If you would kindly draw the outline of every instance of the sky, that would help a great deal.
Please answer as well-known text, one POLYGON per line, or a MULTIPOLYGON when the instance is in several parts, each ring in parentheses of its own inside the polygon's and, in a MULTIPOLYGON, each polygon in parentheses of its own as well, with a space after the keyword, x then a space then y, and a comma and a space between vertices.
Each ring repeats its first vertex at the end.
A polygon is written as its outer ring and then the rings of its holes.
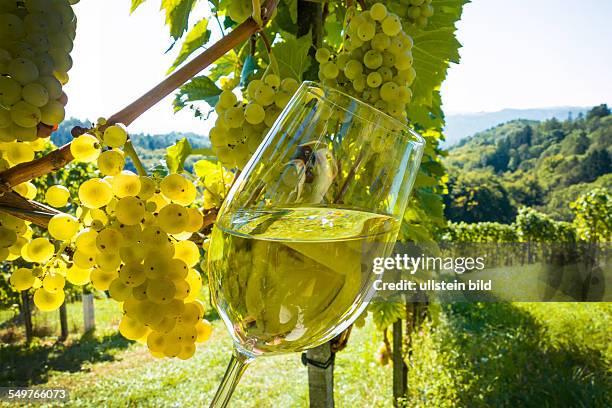
MULTIPOLYGON (((465 6, 463 19, 458 25, 458 39, 463 44, 461 64, 452 66, 441 90, 446 113, 493 111, 509 108, 532 108, 558 106, 588 106, 612 101, 612 23, 612 0, 474 0, 465 6)), ((74 7, 79 21, 73 56, 74 64, 66 90, 69 96, 68 116, 93 120, 101 116, 108 117, 147 91, 163 78, 178 52, 178 46, 166 53, 171 44, 163 13, 159 9, 160 0, 148 0, 129 16, 130 0, 82 0, 74 7)), ((131 132, 162 133, 174 131, 205 133, 210 124, 194 118, 188 110, 173 115, 171 95, 130 125, 131 132)), ((197 20, 207 12, 205 7, 196 10, 193 20, 197 20)))

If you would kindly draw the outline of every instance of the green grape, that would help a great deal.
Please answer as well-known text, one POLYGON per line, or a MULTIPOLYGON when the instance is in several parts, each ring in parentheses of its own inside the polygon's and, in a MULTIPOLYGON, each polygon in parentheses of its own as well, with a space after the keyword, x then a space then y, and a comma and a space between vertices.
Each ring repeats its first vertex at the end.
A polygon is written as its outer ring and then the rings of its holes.
POLYGON ((382 76, 377 72, 371 72, 367 77, 366 81, 368 86, 372 88, 376 88, 380 86, 382 82, 382 76))
POLYGON ((185 308, 183 312, 180 317, 180 320, 183 325, 195 326, 199 320, 200 321, 203 316, 203 312, 199 305, 194 302, 185 302, 185 308))
POLYGON ((142 323, 137 320, 125 315, 124 314, 119 325, 119 330, 122 335, 126 338, 130 340, 137 340, 147 335, 149 329, 142 323))
POLYGON ((412 93, 411 89, 407 86, 400 86, 398 89, 398 98, 403 104, 407 104, 411 102, 412 98, 412 93))
POLYGON ((245 119, 248 123, 255 125, 256 124, 262 123, 265 117, 265 110, 260 104, 256 103, 249 103, 245 108, 245 113, 244 111, 245 119))
POLYGON ((150 301, 161 304, 170 302, 174 297, 176 290, 174 283, 170 280, 166 279, 154 279, 148 281, 147 288, 147 296, 150 301))
POLYGON ((141 183, 141 187, 137 196, 139 198, 143 200, 147 200, 152 197, 155 193, 157 189, 157 184, 152 178, 144 176, 139 177, 141 183))
POLYGON ((174 258, 168 261, 168 266, 169 272, 166 277, 171 280, 182 280, 186 278, 188 274, 189 268, 185 262, 179 259, 174 258))
POLYGON ((394 14, 389 14, 382 22, 382 31, 387 35, 392 37, 398 34, 402 30, 401 22, 398 16, 394 14))
POLYGON ((176 288, 175 297, 176 300, 181 300, 185 299, 189 296, 191 289, 190 285, 185 281, 185 280, 182 279, 178 280, 174 280, 175 288, 176 288))
POLYGON ((70 145, 70 150, 75 159, 82 162, 92 162, 96 160, 100 154, 100 146, 97 138, 88 134, 84 134, 79 136, 72 141, 70 145))
POLYGON ((29 59, 23 58, 15 58, 9 63, 8 68, 8 72, 11 77, 18 82, 23 85, 27 84, 36 80, 39 76, 39 72, 37 67, 35 63, 29 59))
POLYGON ((79 249, 74 252, 72 259, 75 265, 82 269, 88 269, 92 268, 95 264, 95 254, 85 252, 79 249))
MULTIPOLYGON (((254 95, 253 99, 258 103, 263 106, 267 106, 273 103, 274 101, 275 92, 273 88, 263 83, 254 91, 254 95)), ((227 119, 227 114, 226 117, 227 119)))
POLYGON ((399 95, 399 88, 396 83, 391 81, 392 82, 386 82, 381 86, 380 91, 380 96, 383 101, 389 102, 393 102, 397 100, 399 95))
POLYGON ((10 283, 16 290, 21 291, 27 290, 31 288, 35 282, 35 278, 32 273, 32 269, 23 268, 19 268, 13 272, 10 278, 10 283))
POLYGON ((68 35, 60 32, 54 34, 50 36, 50 43, 53 48, 60 49, 66 53, 70 53, 73 48, 73 42, 68 35))
POLYGON ((177 234, 183 232, 189 221, 189 217, 187 211, 183 206, 176 204, 169 204, 160 210, 158 217, 158 223, 162 230, 169 234, 177 234))
POLYGON ((101 153, 97 160, 97 164, 99 169, 102 174, 110 176, 114 176, 120 173, 124 169, 125 165, 125 161, 123 152, 119 150, 109 150, 101 153))
POLYGON ((383 57, 381 53, 377 51, 373 50, 368 50, 370 51, 367 51, 363 58, 364 64, 367 68, 371 69, 375 69, 379 68, 382 64, 383 60, 383 57))
POLYGON ((109 286, 109 294, 111 298, 118 302, 122 302, 126 300, 131 297, 132 293, 132 288, 125 285, 118 279, 114 279, 109 286))
POLYGON ((41 108, 41 121, 46 124, 52 126, 57 125, 63 121, 65 117, 65 107, 61 103, 56 100, 50 100, 46 105, 41 108))
POLYGON ((349 61, 348 61, 345 67, 344 74, 345 74, 347 78, 352 80, 356 78, 363 73, 363 66, 360 61, 353 59, 349 61))
POLYGON ((248 83, 247 88, 247 94, 248 98, 253 99, 255 99, 256 93, 257 90, 261 87, 265 85, 265 84, 262 80, 258 79, 253 79, 248 83))
POLYGON ((381 3, 375 3, 370 9, 370 14, 372 18, 373 19, 377 21, 383 21, 387 16, 387 10, 385 6, 381 3))
POLYGON ((11 39, 15 40, 23 37, 25 33, 24 23, 17 15, 11 14, 5 13, 7 14, 0 14, 0 38, 5 39, 11 39))
POLYGON ((203 216, 197 208, 187 208, 188 216, 189 217, 187 225, 185 227, 185 231, 192 233, 198 232, 202 228, 203 224, 203 216))
POLYGON ((191 182, 184 177, 178 174, 171 174, 163 178, 160 184, 160 190, 162 194, 166 197, 171 200, 180 200, 185 193, 188 189, 191 182))
POLYGON ((64 303, 65 297, 64 291, 60 290, 55 292, 50 292, 43 288, 38 288, 34 293, 33 299, 35 304, 39 310, 44 311, 52 311, 57 309, 64 303))
POLYGON ((233 106, 234 106, 237 101, 237 97, 236 96, 233 92, 228 90, 223 90, 219 96, 219 100, 217 104, 217 106, 224 108, 222 109, 227 109, 233 106))
POLYGON ((176 319, 167 315, 167 312, 166 315, 162 318, 160 322, 155 324, 150 328, 154 330, 154 331, 166 334, 170 333, 175 327, 176 325, 176 319))
POLYGON ((321 64, 325 63, 329 61, 331 56, 329 49, 325 48, 318 48, 315 54, 315 58, 317 62, 321 64))
POLYGON ((320 69, 325 78, 329 79, 333 79, 337 77, 339 73, 339 70, 337 66, 334 62, 329 61, 321 65, 320 69))
POLYGON ((148 284, 148 282, 145 278, 145 281, 141 284, 132 288, 132 295, 133 299, 135 299, 139 301, 143 301, 147 299, 146 289, 148 284))
POLYGON ((129 196, 128 197, 124 197, 119 200, 115 208, 115 215, 118 221, 126 225, 135 225, 140 223, 144 216, 145 210, 143 202, 137 198, 129 196))
POLYGON ((68 72, 72 68, 73 64, 72 59, 68 53, 61 49, 57 48, 51 48, 48 52, 52 58, 54 62, 56 72, 57 71, 64 72, 68 72))
POLYGON ((107 181, 97 178, 93 178, 86 181, 79 187, 79 191, 78 193, 81 203, 87 207, 92 209, 96 209, 107 205, 111 200, 113 195, 111 186, 107 181))
POLYGON ((0 106, 0 129, 10 127, 12 123, 11 114, 10 116, 10 111, 0 106))
POLYGON ((7 107, 13 105, 21 99, 21 94, 22 90, 21 86, 18 82, 11 78, 3 76, 0 76, 0 104, 7 107))
POLYGON ((76 218, 71 215, 67 214, 57 214, 50 219, 48 226, 48 230, 50 235, 54 238, 58 240, 65 241, 70 241, 77 233, 79 229, 79 222, 76 218))
POLYGON ((103 138, 103 142, 108 146, 115 148, 123 147, 127 140, 128 135, 124 125, 120 124, 109 126, 109 127, 105 129, 103 138))
POLYGON ((122 266, 119 272, 119 278, 123 284, 127 286, 132 288, 139 287, 144 284, 146 280, 146 276, 144 266, 139 263, 133 263, 129 264, 126 264, 122 266))
POLYGON ((98 268, 94 268, 90 275, 90 279, 93 287, 98 290, 103 291, 108 290, 112 281, 116 279, 118 275, 116 271, 115 272, 111 271, 105 271, 98 268))
POLYGON ((42 287, 50 293, 54 293, 58 291, 62 291, 65 285, 65 279, 62 275, 58 274, 49 273, 42 281, 42 287))
POLYGON ((375 24, 367 22, 364 22, 357 27, 357 35, 358 37, 361 41, 365 42, 369 41, 373 39, 376 33, 376 28, 375 24))
POLYGON ((244 119, 244 113, 242 107, 232 107, 227 109, 224 115, 224 119, 231 128, 238 128, 243 125, 244 119))
POLYGON ((199 273, 194 269, 190 269, 187 278, 184 280, 189 284, 190 288, 189 295, 184 301, 193 301, 198 297, 202 287, 202 279, 199 273))
POLYGON ((48 261, 53 255, 55 251, 54 245, 50 243, 48 239, 42 237, 32 240, 27 246, 27 256, 34 262, 40 263, 44 263, 48 261))
POLYGON ((281 89, 286 92, 292 94, 296 92, 299 87, 299 82, 293 78, 286 78, 281 81, 281 89))
POLYGON ((120 174, 114 176, 112 180, 112 191, 116 197, 121 198, 131 196, 137 196, 140 190, 141 186, 140 177, 131 172, 123 170, 120 174))
MULTIPOLYGON (((33 61, 36 65, 39 71, 41 77, 45 76, 49 76, 53 74, 54 64, 53 60, 50 55, 45 52, 45 53, 38 54, 33 57, 33 61)), ((40 82, 40 78, 37 81, 38 84, 40 82)))
POLYGON ((44 106, 48 103, 49 99, 49 95, 47 89, 43 85, 36 83, 29 83, 23 87, 22 92, 22 98, 27 102, 34 106, 39 108, 44 106))
POLYGON ((18 142, 8 144, 4 151, 6 159, 11 163, 15 165, 21 163, 32 161, 34 158, 35 153, 29 144, 18 142))
POLYGON ((399 72, 400 71, 406 70, 410 68, 411 68, 413 61, 412 55, 409 53, 405 53, 403 54, 399 54, 396 58, 396 60, 395 65, 399 72))
POLYGON ((56 78, 52 76, 40 76, 36 82, 40 83, 47 89, 49 96, 50 100, 58 99, 62 93, 62 86, 60 82, 56 78))
POLYGON ((95 261, 99 268, 105 271, 116 271, 121 264, 121 259, 117 253, 107 252, 100 252, 95 255, 95 261))
POLYGON ((67 271, 66 274, 66 278, 71 284, 81 286, 86 284, 90 282, 90 270, 81 268, 76 265, 72 265, 67 271))
POLYGON ((380 52, 384 52, 385 51, 390 47, 391 43, 391 39, 386 34, 382 33, 377 33, 371 41, 372 49, 380 52))
POLYGON ((252 6, 250 1, 240 0, 235 0, 231 2, 230 1, 229 6, 227 11, 230 18, 237 23, 241 23, 245 21, 249 17, 251 16, 252 12, 252 6))
POLYGON ((12 106, 10 111, 12 120, 19 126, 27 128, 35 126, 40 122, 41 118, 41 110, 35 106, 28 103, 24 101, 19 101, 12 106))
POLYGON ((175 244, 175 258, 183 261, 190 267, 195 266, 198 262, 200 258, 200 252, 196 244, 191 241, 186 240, 184 241, 180 241, 175 244))
POLYGON ((163 353, 166 345, 165 334, 167 333, 163 332, 152 331, 148 334, 147 339, 147 345, 148 349, 152 352, 159 353, 163 353))
POLYGON ((48 39, 45 34, 38 32, 29 32, 26 36, 25 40, 31 45, 34 51, 39 52, 46 52, 49 48, 49 43, 48 39))
POLYGON ((10 247, 16 243, 17 239, 17 234, 12 230, 4 227, 0 227, 0 248, 6 248, 10 247))
POLYGON ((208 340, 210 337, 212 333, 212 327, 211 323, 206 320, 200 320, 195 326, 195 327, 197 334, 196 343, 202 343, 208 340))
POLYGON ((101 230, 98 234, 96 238, 96 245, 99 251, 105 253, 118 253, 120 248, 122 245, 123 237, 121 233, 116 229, 107 227, 101 230))
POLYGON ((275 89, 277 89, 281 86, 281 81, 279 76, 274 74, 267 74, 264 78, 264 83, 269 86, 275 89))

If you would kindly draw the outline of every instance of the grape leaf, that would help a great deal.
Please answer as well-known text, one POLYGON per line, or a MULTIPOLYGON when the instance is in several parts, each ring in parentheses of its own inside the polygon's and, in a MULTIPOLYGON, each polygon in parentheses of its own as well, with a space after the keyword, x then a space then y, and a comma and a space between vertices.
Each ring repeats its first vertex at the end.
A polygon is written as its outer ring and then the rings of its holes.
POLYGON ((133 13, 140 5, 146 1, 147 0, 132 0, 131 4, 130 13, 133 13))
POLYGON ((165 155, 166 164, 170 173, 175 173, 179 172, 183 170, 185 161, 192 151, 191 145, 186 137, 177 141, 174 145, 170 146, 166 149, 167 154, 165 155))
POLYGON ((384 302, 371 302, 368 309, 372 314, 374 323, 378 329, 383 329, 389 326, 399 319, 405 318, 405 305, 400 302, 394 302, 386 301, 384 302))
POLYGON ((235 51, 231 49, 231 51, 225 54, 216 61, 216 65, 212 68, 209 77, 214 81, 215 81, 224 76, 226 76, 235 71, 240 67, 241 63, 235 51))
POLYGON ((219 95, 222 91, 211 79, 206 76, 199 76, 193 78, 187 83, 180 88, 173 103, 175 112, 179 111, 185 107, 187 103, 197 101, 203 101, 207 103, 212 107, 214 107, 218 101, 219 95))
POLYGON ((189 16, 197 0, 162 0, 161 5, 161 9, 165 11, 166 15, 166 25, 168 25, 170 29, 170 33, 174 40, 178 40, 184 33, 187 29, 189 16))
POLYGON ((252 55, 248 55, 245 59, 242 70, 240 78, 240 82, 241 86, 246 86, 248 83, 256 68, 256 62, 252 55))
POLYGON ((281 78, 291 77, 301 82, 303 73, 308 70, 311 64, 311 58, 308 54, 309 50, 312 45, 312 36, 310 32, 308 34, 298 38, 289 33, 282 33, 283 42, 279 42, 272 47, 272 51, 277 59, 281 78))
POLYGON ((210 38, 211 32, 208 28, 208 20, 204 18, 194 25, 185 38, 178 56, 167 73, 171 73, 173 71, 181 64, 194 52, 208 42, 210 38))

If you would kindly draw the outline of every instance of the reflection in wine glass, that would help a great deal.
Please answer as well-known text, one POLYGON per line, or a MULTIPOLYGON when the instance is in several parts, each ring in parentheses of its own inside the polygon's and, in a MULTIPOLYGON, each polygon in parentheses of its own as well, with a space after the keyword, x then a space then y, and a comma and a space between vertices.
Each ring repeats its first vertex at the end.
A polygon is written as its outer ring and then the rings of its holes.
POLYGON ((212 298, 234 341, 235 350, 228 369, 211 406, 224 407, 248 363, 258 356, 300 351, 317 346, 336 336, 353 322, 365 308, 373 293, 371 265, 374 258, 388 255, 392 250, 419 166, 424 144, 423 139, 403 124, 368 105, 338 91, 306 81, 296 93, 234 184, 220 212, 212 234, 208 257, 212 298))

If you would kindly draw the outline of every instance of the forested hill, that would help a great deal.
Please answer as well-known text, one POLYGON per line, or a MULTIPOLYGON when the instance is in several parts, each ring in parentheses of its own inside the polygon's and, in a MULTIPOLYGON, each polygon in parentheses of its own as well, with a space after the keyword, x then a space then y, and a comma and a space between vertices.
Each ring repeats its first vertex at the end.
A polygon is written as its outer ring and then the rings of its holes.
POLYGON ((471 222, 484 221, 512 222, 519 206, 531 206, 562 219, 570 219, 568 204, 581 193, 595 186, 612 188, 612 116, 607 105, 600 105, 575 118, 562 121, 555 119, 540 121, 515 120, 502 124, 463 140, 455 147, 450 150, 445 162, 449 171, 449 193, 446 197, 446 215, 450 220, 471 222))

